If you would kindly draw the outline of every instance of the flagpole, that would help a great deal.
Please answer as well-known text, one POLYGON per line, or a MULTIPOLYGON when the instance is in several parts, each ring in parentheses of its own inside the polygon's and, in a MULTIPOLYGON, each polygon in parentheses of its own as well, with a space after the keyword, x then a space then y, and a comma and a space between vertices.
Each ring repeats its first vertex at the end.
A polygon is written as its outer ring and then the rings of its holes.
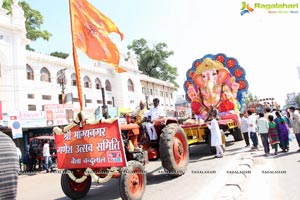
POLYGON ((81 82, 80 69, 78 61, 78 58, 76 50, 74 43, 73 28, 72 17, 71 0, 69 0, 69 6, 70 18, 71 30, 72 44, 73 58, 75 70, 76 78, 76 80, 78 95, 80 107, 80 111, 84 110, 82 109, 83 105, 82 90, 81 82))

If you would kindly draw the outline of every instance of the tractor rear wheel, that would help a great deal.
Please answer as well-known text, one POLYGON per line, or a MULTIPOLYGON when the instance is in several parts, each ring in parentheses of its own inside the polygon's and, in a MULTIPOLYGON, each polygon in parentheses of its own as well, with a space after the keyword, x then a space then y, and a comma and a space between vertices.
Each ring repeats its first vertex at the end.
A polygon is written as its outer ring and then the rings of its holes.
MULTIPOLYGON (((66 172, 66 170, 65 170, 62 175, 61 178, 61 185, 62 189, 66 196, 70 197, 72 199, 76 199, 83 198, 88 192, 90 188, 91 184, 91 176, 87 176, 86 180, 81 183, 77 183, 72 180, 66 172)), ((77 170, 72 170, 73 175, 78 178, 81 178, 84 174, 84 170, 80 169, 75 169, 77 170)))
POLYGON ((162 131, 160 138, 159 147, 160 157, 162 164, 163 167, 169 175, 173 177, 177 177, 182 175, 186 172, 188 163, 189 161, 189 147, 186 135, 185 135, 184 131, 178 124, 173 123, 166 125, 166 126, 162 131))
POLYGON ((144 167, 140 162, 134 161, 129 161, 127 167, 122 168, 121 173, 121 175, 119 181, 119 185, 120 195, 123 200, 141 200, 144 194, 146 187, 146 173, 144 169, 144 167))
POLYGON ((239 141, 243 140, 243 137, 240 127, 237 127, 232 130, 234 139, 235 141, 239 141))

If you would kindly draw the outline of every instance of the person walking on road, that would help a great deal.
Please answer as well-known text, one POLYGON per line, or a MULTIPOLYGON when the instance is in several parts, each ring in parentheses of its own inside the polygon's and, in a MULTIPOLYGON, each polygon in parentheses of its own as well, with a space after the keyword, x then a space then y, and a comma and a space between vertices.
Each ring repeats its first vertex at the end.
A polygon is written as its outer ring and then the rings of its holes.
POLYGON ((51 170, 52 173, 53 171, 52 160, 51 156, 50 151, 49 141, 47 139, 43 147, 43 155, 45 163, 46 173, 50 172, 49 171, 49 167, 51 170))
POLYGON ((240 113, 241 121, 241 130, 243 134, 246 145, 245 147, 249 147, 250 146, 249 135, 249 131, 248 126, 249 128, 249 123, 247 115, 247 113, 243 114, 244 113, 240 113))
POLYGON ((275 150, 275 155, 277 155, 278 151, 278 144, 280 143, 278 135, 277 127, 276 126, 276 122, 275 124, 273 115, 269 115, 268 117, 269 121, 269 135, 270 143, 275 150))
POLYGON ((256 119, 257 119, 253 112, 251 110, 247 110, 247 111, 249 122, 248 130, 249 130, 251 141, 252 139, 253 147, 251 148, 255 149, 258 149, 258 140, 256 132, 256 119))
POLYGON ((264 148, 265 156, 269 156, 268 155, 270 152, 268 137, 269 133, 269 127, 268 120, 264 117, 264 113, 259 113, 259 118, 258 118, 256 123, 257 123, 258 134, 261 136, 262 143, 264 148))
POLYGON ((222 137, 218 122, 217 121, 218 115, 216 110, 212 110, 210 114, 210 116, 211 120, 212 118, 210 126, 208 123, 208 128, 210 129, 211 133, 211 146, 215 146, 216 150, 216 158, 222 158, 223 156, 223 151, 221 146, 222 144, 222 137))
POLYGON ((300 116, 298 112, 295 112, 295 106, 294 108, 293 106, 289 108, 290 113, 291 117, 292 126, 294 134, 295 134, 296 138, 299 148, 297 151, 300 152, 300 116))
POLYGON ((275 112, 276 117, 274 121, 275 121, 277 128, 279 136, 280 144, 280 148, 281 148, 283 152, 285 152, 289 151, 289 131, 287 121, 285 117, 281 115, 282 114, 278 111, 275 112))

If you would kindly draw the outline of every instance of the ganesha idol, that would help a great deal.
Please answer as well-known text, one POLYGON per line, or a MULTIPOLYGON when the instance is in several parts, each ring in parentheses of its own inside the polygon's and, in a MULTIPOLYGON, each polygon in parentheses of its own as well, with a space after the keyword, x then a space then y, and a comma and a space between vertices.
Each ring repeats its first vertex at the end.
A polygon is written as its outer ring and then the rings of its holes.
POLYGON ((193 113, 203 120, 206 120, 211 109, 217 109, 221 117, 228 114, 233 114, 238 113, 238 104, 236 100, 236 96, 239 88, 239 84, 235 82, 235 77, 231 75, 227 68, 220 62, 209 58, 205 58, 201 64, 196 67, 196 71, 190 72, 189 77, 193 80, 194 84, 189 84, 187 90, 188 97, 191 99, 191 106, 193 113))

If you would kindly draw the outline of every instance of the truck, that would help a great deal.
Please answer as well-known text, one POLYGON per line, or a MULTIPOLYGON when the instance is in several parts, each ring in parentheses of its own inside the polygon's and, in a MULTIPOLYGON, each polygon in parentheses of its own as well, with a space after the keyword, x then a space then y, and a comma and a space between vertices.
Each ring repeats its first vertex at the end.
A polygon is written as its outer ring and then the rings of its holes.
POLYGON ((215 148, 211 144, 211 134, 208 125, 210 123, 209 118, 209 113, 213 110, 217 110, 220 118, 218 121, 222 133, 222 148, 226 150, 226 143, 225 136, 232 135, 235 141, 243 140, 243 138, 240 127, 240 118, 239 114, 245 110, 244 94, 247 93, 248 87, 248 83, 245 77, 246 74, 244 68, 241 67, 236 59, 232 57, 228 57, 222 53, 217 54, 208 54, 199 59, 197 59, 192 63, 192 67, 187 70, 186 75, 186 80, 183 87, 184 87, 186 100, 190 103, 194 119, 190 119, 184 122, 181 126, 187 137, 189 145, 204 143, 208 144, 211 152, 215 152, 215 148))

